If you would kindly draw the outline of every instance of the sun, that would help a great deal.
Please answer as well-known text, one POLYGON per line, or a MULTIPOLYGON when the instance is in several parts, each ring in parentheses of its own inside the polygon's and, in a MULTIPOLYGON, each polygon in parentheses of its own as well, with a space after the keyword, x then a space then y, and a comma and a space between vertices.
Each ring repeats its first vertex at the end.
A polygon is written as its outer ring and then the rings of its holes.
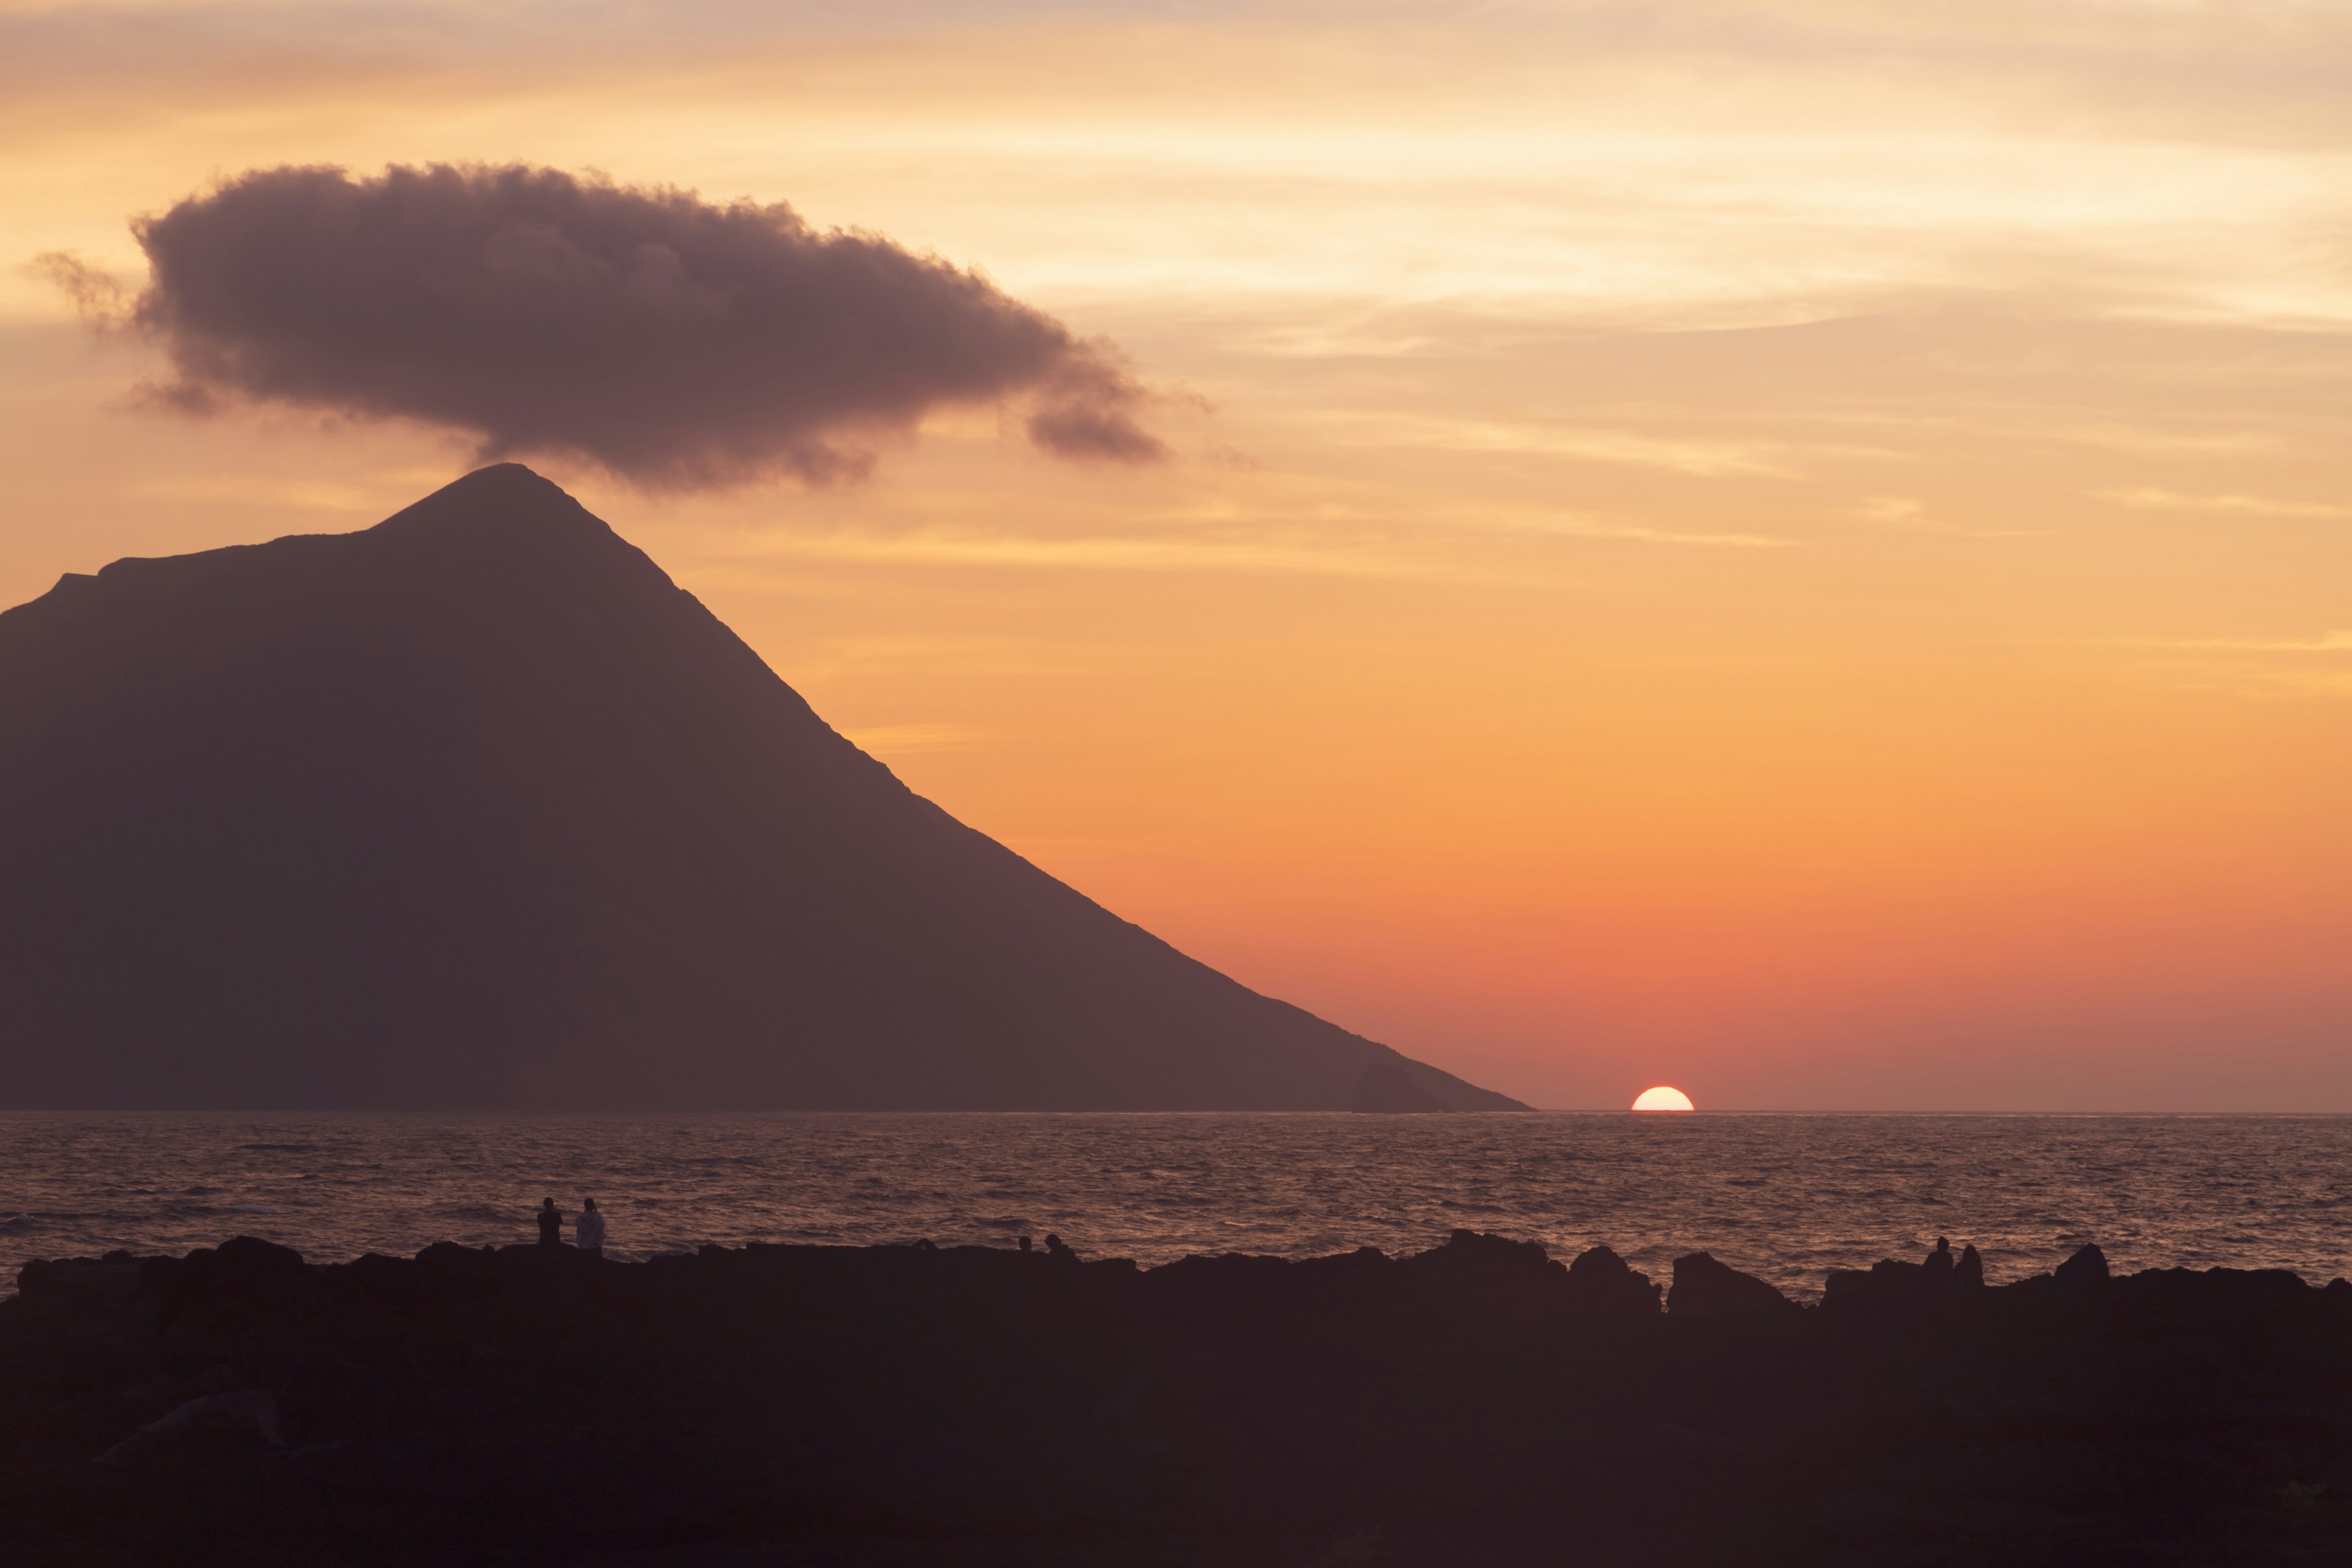
POLYGON ((1658 1086, 1645 1089, 1634 1100, 1632 1109, 1638 1111, 1667 1111, 1686 1112, 1696 1108, 1689 1097, 1678 1089, 1667 1086, 1658 1086))

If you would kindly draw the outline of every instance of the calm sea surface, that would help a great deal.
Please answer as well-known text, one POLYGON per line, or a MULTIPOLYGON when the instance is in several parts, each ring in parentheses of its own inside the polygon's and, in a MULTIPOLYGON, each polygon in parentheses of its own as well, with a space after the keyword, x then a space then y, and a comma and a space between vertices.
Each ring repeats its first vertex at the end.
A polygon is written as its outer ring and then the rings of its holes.
POLYGON ((547 1194, 568 1211, 593 1194, 610 1215, 612 1255, 634 1259, 715 1241, 1010 1243, 1016 1235, 1057 1232, 1087 1256, 1127 1256, 1147 1263, 1228 1249, 1303 1258, 1371 1245, 1391 1252, 1422 1250, 1463 1226, 1540 1241, 1559 1257, 1603 1242, 1660 1278, 1675 1255, 1700 1247, 1811 1299, 1827 1270, 1920 1253, 1940 1234, 1980 1247, 1994 1281, 2047 1268, 2084 1241, 2097 1240, 2117 1267, 2285 1267, 2317 1283, 2352 1269, 2352 1118, 1549 1113, 1486 1116, 857 1114, 614 1118, 0 1113, 0 1263, 46 1257, 185 1250, 244 1232, 293 1246, 318 1261, 415 1250, 437 1239, 504 1244, 531 1237, 530 1210, 547 1194))

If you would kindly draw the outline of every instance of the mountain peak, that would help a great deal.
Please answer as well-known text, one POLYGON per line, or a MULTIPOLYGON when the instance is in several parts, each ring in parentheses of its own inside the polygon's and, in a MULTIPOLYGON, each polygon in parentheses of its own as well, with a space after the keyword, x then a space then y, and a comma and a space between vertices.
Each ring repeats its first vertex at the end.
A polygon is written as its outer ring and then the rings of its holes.
POLYGON ((836 733, 710 613, 557 486, 517 464, 474 471, 372 529, 122 564, 0 617, 0 1105, 392 1109, 1472 1110, 1516 1104, 1253 991, 1182 955, 917 795, 836 733))
POLYGON ((521 463, 504 462, 478 468, 425 497, 366 531, 393 538, 494 528, 544 532, 564 531, 614 538, 609 528, 560 486, 521 463))

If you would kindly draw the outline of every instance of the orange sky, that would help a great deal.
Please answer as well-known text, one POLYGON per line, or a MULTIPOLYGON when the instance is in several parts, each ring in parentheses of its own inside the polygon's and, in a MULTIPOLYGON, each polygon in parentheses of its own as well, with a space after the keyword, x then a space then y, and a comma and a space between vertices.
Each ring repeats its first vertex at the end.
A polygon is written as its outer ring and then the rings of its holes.
POLYGON ((469 466, 460 439, 283 412, 183 424, 121 405, 154 356, 136 341, 91 342, 21 258, 64 248, 136 277, 127 219, 257 164, 515 158, 772 201, 937 251, 1120 349, 1171 399, 1156 418, 1178 462, 1113 473, 1042 458, 986 408, 940 417, 859 487, 649 498, 578 464, 541 463, 742 632, 825 716, 958 816, 1239 979, 1539 1105, 1621 1106, 1646 1083, 1676 1082, 1707 1108, 2352 1109, 2352 16, 2289 0, 1506 6, 904 5, 785 14, 770 5, 0 5, 0 602, 113 558, 363 525, 469 466))

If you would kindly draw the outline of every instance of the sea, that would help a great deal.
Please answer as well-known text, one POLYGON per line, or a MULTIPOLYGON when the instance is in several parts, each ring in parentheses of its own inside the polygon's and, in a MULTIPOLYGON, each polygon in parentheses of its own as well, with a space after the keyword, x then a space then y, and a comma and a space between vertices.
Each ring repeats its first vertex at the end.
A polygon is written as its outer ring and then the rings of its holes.
POLYGON ((2284 1268, 2318 1284, 2352 1270, 2352 1116, 1533 1113, 1444 1116, 1317 1114, 813 1114, 616 1116, 0 1112, 0 1291, 30 1258, 183 1252, 247 1234, 293 1247, 316 1262, 413 1253, 437 1240, 499 1246, 533 1238, 532 1209, 550 1195, 567 1212, 593 1195, 609 1217, 608 1256, 627 1259, 745 1242, 1008 1246, 1055 1233, 1082 1255, 1157 1264, 1192 1254, 1249 1253, 1303 1258, 1371 1247, 1400 1255, 1440 1245, 1458 1227, 1538 1242, 1561 1258, 1602 1243, 1660 1279, 1678 1255, 1702 1249, 1803 1300, 1818 1299, 1827 1271, 1925 1254, 1938 1236, 1979 1247, 1993 1283, 2046 1269, 2094 1240, 2116 1268, 2284 1268))

